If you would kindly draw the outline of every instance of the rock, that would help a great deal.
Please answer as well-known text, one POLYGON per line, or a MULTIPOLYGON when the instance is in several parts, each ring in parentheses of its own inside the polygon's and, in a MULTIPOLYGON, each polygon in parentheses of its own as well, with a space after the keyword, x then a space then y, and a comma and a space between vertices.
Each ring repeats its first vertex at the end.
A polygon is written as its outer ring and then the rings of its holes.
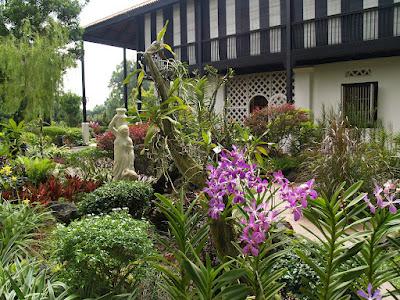
POLYGON ((74 203, 66 202, 56 202, 50 205, 50 209, 52 210, 53 215, 57 220, 58 221, 63 223, 68 224, 79 217, 78 210, 75 204, 74 203))

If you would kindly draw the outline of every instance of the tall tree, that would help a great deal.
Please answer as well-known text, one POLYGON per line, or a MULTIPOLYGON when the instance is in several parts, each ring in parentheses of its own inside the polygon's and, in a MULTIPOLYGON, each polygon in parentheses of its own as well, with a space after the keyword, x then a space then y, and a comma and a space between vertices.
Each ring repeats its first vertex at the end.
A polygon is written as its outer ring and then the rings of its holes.
POLYGON ((82 119, 81 108, 80 109, 81 103, 81 98, 80 96, 70 92, 61 94, 57 100, 56 107, 54 114, 53 120, 57 122, 65 122, 68 126, 73 127, 77 126, 81 123, 82 119))
POLYGON ((30 120, 36 118, 45 119, 50 117, 57 96, 61 86, 64 70, 73 65, 73 60, 68 56, 61 55, 68 41, 66 30, 51 22, 44 32, 40 34, 32 32, 30 26, 26 24, 23 30, 23 34, 20 39, 10 35, 4 37, 0 37, 0 111, 5 114, 14 115, 19 119, 23 118, 30 120))
POLYGON ((56 23, 67 32, 69 41, 79 41, 81 34, 78 17, 83 7, 89 0, 4 0, 0 1, 0 35, 13 35, 17 38, 23 37, 24 33, 24 25, 27 20, 30 23, 32 31, 40 34, 45 32, 51 23, 56 23))

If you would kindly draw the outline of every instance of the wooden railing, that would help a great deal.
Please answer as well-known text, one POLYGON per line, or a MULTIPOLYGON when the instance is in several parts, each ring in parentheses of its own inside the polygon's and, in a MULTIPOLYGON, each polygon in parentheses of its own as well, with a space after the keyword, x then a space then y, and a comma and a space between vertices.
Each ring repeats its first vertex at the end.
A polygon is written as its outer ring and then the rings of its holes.
POLYGON ((342 44, 348 44, 354 42, 377 40, 377 39, 398 36, 400 35, 400 2, 392 5, 384 7, 375 7, 350 13, 334 15, 322 18, 315 19, 294 23, 292 26, 292 42, 293 49, 300 49, 342 44))
MULTIPOLYGON (((393 37, 400 37, 400 3, 395 3, 388 6, 371 8, 349 13, 340 14, 298 22, 292 23, 292 49, 307 49, 325 46, 341 45, 350 44, 354 42, 370 41, 393 37)), ((282 25, 273 27, 210 39, 202 41, 202 52, 201 63, 206 64, 221 61, 238 59, 246 57, 265 55, 271 55, 279 53, 285 53, 286 49, 286 26, 282 25)), ((185 45, 175 46, 174 50, 177 54, 178 58, 189 63, 189 65, 194 65, 198 63, 197 51, 198 47, 197 42, 185 45)))

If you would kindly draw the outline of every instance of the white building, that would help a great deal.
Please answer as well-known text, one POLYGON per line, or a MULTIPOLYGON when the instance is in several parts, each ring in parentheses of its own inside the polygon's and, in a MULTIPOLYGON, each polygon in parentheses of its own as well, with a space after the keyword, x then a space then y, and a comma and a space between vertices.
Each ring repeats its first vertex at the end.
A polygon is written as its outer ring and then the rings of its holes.
POLYGON ((194 68, 202 68, 206 65, 212 65, 223 72, 228 68, 233 68, 237 74, 233 80, 218 93, 217 109, 222 110, 225 98, 229 101, 227 115, 237 121, 242 121, 251 111, 254 106, 278 104, 286 101, 294 101, 297 106, 313 110, 315 117, 320 116, 323 107, 341 109, 355 122, 368 125, 379 119, 388 127, 400 132, 400 0, 150 0, 140 5, 98 22, 85 29, 84 40, 143 51, 154 39, 167 19, 170 23, 166 36, 166 42, 172 45, 179 58, 187 62, 194 68))

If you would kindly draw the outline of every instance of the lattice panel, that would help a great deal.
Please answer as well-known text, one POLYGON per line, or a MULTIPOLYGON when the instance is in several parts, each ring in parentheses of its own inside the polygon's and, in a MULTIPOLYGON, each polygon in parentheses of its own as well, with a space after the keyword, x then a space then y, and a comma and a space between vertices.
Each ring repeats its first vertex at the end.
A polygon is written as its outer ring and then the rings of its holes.
POLYGON ((228 99, 227 118, 237 122, 243 122, 245 118, 249 115, 249 109, 250 101, 256 96, 263 96, 268 100, 270 105, 277 105, 285 103, 285 97, 281 97, 286 94, 286 72, 274 72, 270 73, 259 73, 235 76, 230 82, 227 87, 227 101, 228 99))
POLYGON ((346 72, 345 75, 347 77, 360 77, 367 76, 371 75, 372 71, 371 69, 359 69, 355 70, 351 70, 346 72))

